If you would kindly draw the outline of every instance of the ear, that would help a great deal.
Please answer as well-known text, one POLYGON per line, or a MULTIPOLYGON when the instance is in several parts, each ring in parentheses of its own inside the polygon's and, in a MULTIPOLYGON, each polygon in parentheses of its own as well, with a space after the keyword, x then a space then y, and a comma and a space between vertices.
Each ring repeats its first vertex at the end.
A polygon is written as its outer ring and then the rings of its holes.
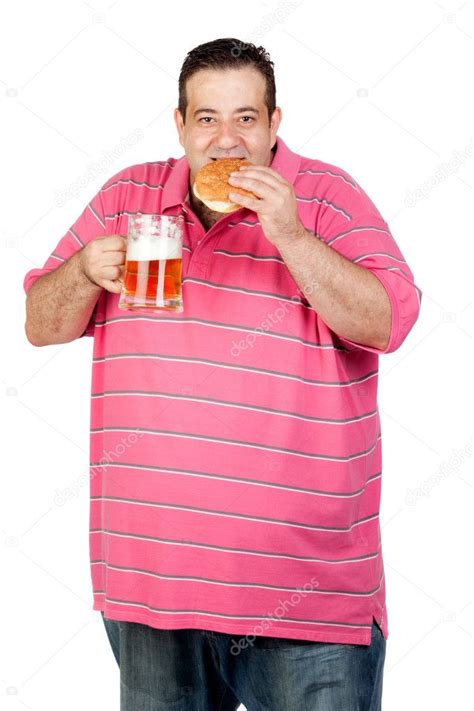
POLYGON ((274 111, 272 115, 270 123, 271 139, 271 143, 272 147, 275 145, 277 133, 282 119, 282 112, 281 108, 277 106, 274 111))
POLYGON ((184 147, 184 123, 182 115, 179 109, 177 107, 174 111, 174 119, 176 127, 178 132, 179 140, 180 145, 184 147))

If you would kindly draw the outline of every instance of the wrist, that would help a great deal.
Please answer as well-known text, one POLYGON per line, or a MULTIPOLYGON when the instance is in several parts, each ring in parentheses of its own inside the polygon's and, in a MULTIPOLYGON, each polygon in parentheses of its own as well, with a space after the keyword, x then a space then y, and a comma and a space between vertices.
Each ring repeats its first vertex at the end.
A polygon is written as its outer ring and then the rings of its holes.
POLYGON ((280 251, 293 250, 294 248, 304 244, 310 236, 310 234, 302 224, 296 229, 293 234, 282 240, 276 245, 280 251))
POLYGON ((75 261, 74 267, 75 266, 76 273, 79 283, 85 287, 97 292, 102 290, 102 287, 93 280, 89 275, 85 267, 83 255, 83 250, 86 248, 82 248, 73 258, 75 261))

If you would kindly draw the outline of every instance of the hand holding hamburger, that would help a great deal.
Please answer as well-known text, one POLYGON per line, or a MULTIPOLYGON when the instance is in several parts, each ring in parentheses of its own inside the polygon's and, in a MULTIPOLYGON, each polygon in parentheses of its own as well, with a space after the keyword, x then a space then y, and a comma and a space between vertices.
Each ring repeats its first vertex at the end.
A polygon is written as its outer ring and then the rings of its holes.
POLYGON ((240 167, 245 165, 249 166, 253 164, 244 159, 234 158, 225 158, 211 161, 200 169, 196 175, 193 190, 194 195, 213 211, 224 213, 234 212, 242 206, 229 200, 229 192, 237 193, 249 197, 256 198, 255 194, 247 190, 240 188, 231 186, 228 181, 230 174, 234 171, 238 171, 240 167))
POLYGON ((279 249, 284 246, 293 246, 296 240, 308 238, 307 232, 299 216, 293 185, 274 169, 270 166, 256 165, 244 159, 234 158, 225 158, 216 160, 203 166, 196 175, 192 190, 194 195, 214 212, 230 213, 244 207, 255 212, 265 237, 279 249))

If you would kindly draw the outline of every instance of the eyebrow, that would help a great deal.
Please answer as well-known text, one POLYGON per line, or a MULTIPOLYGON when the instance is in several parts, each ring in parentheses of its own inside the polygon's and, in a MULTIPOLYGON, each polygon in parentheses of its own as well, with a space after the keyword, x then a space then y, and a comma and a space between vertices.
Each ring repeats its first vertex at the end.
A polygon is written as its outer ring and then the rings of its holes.
MULTIPOLYGON (((259 111, 255 108, 251 106, 245 106, 239 108, 234 111, 235 114, 240 113, 247 112, 251 112, 255 113, 259 116, 259 111)), ((200 113, 218 114, 219 112, 217 110, 210 108, 201 108, 194 111, 193 117, 196 117, 200 113)))

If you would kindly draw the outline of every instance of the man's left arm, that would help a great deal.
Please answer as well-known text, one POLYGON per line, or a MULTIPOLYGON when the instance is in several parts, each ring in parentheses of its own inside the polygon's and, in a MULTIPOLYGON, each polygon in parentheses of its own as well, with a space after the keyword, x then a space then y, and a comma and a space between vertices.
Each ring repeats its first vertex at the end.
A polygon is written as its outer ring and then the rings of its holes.
POLYGON ((311 305, 331 330, 343 338, 382 350, 388 346, 391 328, 391 305, 386 290, 374 274, 362 267, 351 262, 321 240, 316 238, 303 228, 292 240, 281 242, 278 246, 280 253, 295 281, 311 305))
POLYGON ((271 168, 256 166, 249 166, 239 170, 237 181, 231 177, 230 183, 253 192, 258 199, 244 197, 239 194, 230 193, 230 199, 256 212, 265 235, 278 249, 297 285, 308 301, 331 330, 341 338, 375 352, 385 352, 396 349, 406 335, 417 318, 421 292, 412 284, 401 284, 402 293, 400 301, 406 302, 407 285, 412 304, 410 317, 412 324, 404 323, 405 330, 400 341, 400 317, 396 290, 390 284, 395 274, 385 268, 371 270, 352 261, 306 230, 299 217, 293 186, 271 168))

